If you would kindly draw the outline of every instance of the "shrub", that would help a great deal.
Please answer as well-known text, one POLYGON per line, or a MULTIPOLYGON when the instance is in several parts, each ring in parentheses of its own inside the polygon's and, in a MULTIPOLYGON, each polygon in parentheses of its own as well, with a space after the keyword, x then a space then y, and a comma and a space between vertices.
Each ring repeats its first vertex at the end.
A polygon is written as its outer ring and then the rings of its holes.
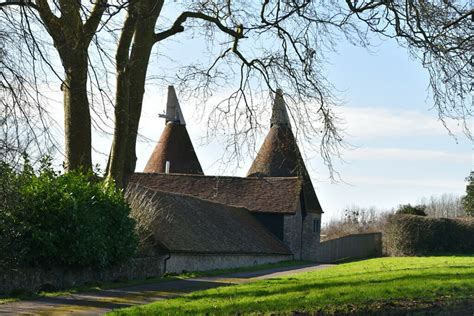
POLYGON ((472 216, 474 216, 474 171, 471 171, 470 176, 465 179, 469 183, 466 187, 466 194, 463 198, 462 201, 464 209, 467 215, 472 216))
POLYGON ((72 171, 64 174, 59 174, 52 169, 49 160, 44 160, 37 175, 27 161, 23 172, 17 172, 4 163, 0 166, 2 190, 0 217, 0 248, 3 264, 27 266, 36 266, 103 267, 124 261, 132 256, 136 248, 136 238, 134 230, 134 221, 128 217, 130 210, 121 193, 112 185, 107 185, 89 172, 72 171))
POLYGON ((425 216, 427 215, 425 211, 426 210, 426 206, 424 205, 417 205, 413 206, 409 204, 405 204, 407 205, 400 205, 397 211, 395 212, 398 214, 415 215, 420 216, 425 216))
POLYGON ((388 255, 398 256, 411 255, 424 255, 443 254, 447 253, 454 254, 474 254, 474 219, 468 218, 460 219, 432 218, 410 215, 396 214, 389 217, 387 226, 384 231, 384 242, 385 250, 388 255))

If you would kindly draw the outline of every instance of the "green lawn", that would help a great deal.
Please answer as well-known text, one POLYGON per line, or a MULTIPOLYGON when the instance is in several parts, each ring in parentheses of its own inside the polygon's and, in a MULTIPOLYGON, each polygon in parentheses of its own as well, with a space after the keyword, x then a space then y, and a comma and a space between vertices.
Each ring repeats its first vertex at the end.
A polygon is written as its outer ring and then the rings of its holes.
POLYGON ((292 276, 196 292, 182 297, 161 301, 146 305, 115 311, 110 315, 121 315, 166 314, 173 315, 186 313, 195 314, 219 314, 288 312, 297 311, 318 312, 328 312, 368 311, 387 306, 411 306, 430 305, 432 301, 444 304, 461 300, 471 302, 474 298, 474 257, 461 257, 448 256, 444 257, 423 257, 381 258, 343 264, 321 271, 296 274, 292 276))

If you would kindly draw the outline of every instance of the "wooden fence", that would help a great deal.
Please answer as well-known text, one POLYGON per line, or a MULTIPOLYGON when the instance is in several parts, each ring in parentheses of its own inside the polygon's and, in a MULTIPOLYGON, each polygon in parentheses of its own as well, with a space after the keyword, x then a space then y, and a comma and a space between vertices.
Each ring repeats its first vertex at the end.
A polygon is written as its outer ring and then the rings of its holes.
POLYGON ((316 253, 316 261, 324 263, 336 263, 341 261, 374 257, 378 257, 382 255, 382 233, 368 233, 366 234, 359 234, 349 235, 335 239, 325 241, 321 242, 316 253))

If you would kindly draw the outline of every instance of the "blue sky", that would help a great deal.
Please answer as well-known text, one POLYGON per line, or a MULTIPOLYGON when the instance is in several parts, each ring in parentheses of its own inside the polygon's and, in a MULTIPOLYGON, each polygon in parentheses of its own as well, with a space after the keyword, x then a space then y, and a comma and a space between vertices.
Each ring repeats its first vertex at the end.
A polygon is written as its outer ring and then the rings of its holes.
MULTIPOLYGON (((363 48, 357 48, 346 42, 339 43, 338 53, 330 55, 325 73, 338 90, 337 95, 345 101, 338 111, 345 122, 344 127, 348 135, 346 139, 354 149, 343 151, 343 162, 336 162, 335 168, 341 175, 343 181, 335 183, 328 178, 329 174, 318 155, 307 152, 307 163, 318 195, 326 214, 324 219, 339 217, 345 206, 356 205, 366 207, 373 206, 383 209, 389 209, 403 203, 416 203, 420 198, 444 193, 463 194, 465 190, 464 179, 472 168, 472 144, 454 125, 450 125, 458 138, 451 137, 439 121, 428 96, 428 76, 419 64, 408 56, 407 52, 393 41, 385 41, 369 51, 363 48)), ((199 121, 192 100, 181 100, 181 106, 197 153, 206 174, 219 174, 244 176, 253 158, 248 156, 240 168, 236 168, 213 164, 221 151, 217 141, 209 145, 200 145, 200 140, 205 134, 205 122, 199 121)), ((165 123, 156 116, 164 110, 166 98, 166 87, 149 86, 145 97, 144 112, 140 129, 142 134, 156 141, 165 123)), ((164 50, 172 51, 174 56, 184 62, 188 59, 199 58, 196 41, 185 43, 177 41, 165 44, 164 50)), ((155 144, 146 142, 138 145, 138 156, 137 171, 142 170, 155 144)), ((156 72, 158 65, 151 65, 150 73, 156 72)), ((307 144, 300 144, 304 150, 308 148, 307 144)), ((257 146, 263 141, 263 134, 257 146)), ((208 104, 212 106, 212 98, 208 104)))

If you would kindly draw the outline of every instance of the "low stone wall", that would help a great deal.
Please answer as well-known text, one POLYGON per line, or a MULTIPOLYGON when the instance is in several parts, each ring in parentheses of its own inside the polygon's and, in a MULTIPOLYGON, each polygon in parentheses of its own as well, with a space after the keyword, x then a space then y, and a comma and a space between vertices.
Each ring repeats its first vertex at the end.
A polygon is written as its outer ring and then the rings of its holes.
POLYGON ((315 261, 325 263, 334 263, 338 261, 355 259, 359 259, 382 256, 382 233, 369 233, 367 234, 360 234, 350 235, 322 242, 317 249, 315 257, 315 261))
POLYGON ((41 290, 50 290, 70 288, 76 286, 81 286, 89 283, 122 281, 162 276, 164 267, 164 257, 149 257, 147 258, 138 258, 121 265, 102 270, 94 269, 73 269, 53 268, 49 270, 36 268, 22 269, 12 269, 0 271, 0 294, 5 294, 17 291, 35 292, 41 290))
POLYGON ((202 271, 218 269, 227 269, 264 264, 273 263, 293 259, 293 255, 266 255, 220 254, 212 255, 214 254, 196 254, 172 253, 166 263, 166 272, 180 273, 184 271, 202 271))

